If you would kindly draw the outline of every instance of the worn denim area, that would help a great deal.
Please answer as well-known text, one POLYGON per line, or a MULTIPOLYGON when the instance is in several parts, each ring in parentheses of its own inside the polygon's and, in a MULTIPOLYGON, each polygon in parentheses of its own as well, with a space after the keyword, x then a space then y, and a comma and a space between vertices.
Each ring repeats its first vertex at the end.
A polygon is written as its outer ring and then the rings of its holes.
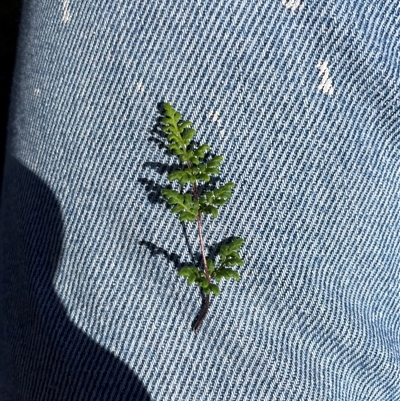
POLYGON ((123 0, 119 1, 31 0, 24 5, 10 119, 1 209, 1 258, 3 332, 1 337, 3 400, 205 400, 400 401, 400 7, 397 1, 325 0, 242 0, 123 0), (237 183, 231 202, 221 210, 218 220, 204 219, 205 242, 211 247, 230 236, 245 237, 241 282, 224 282, 221 296, 212 299, 210 311, 198 334, 190 330, 201 305, 201 294, 177 275, 177 268, 199 250, 195 224, 181 225, 160 196, 160 189, 167 184, 165 165, 175 162, 159 145, 160 137, 153 131, 160 102, 168 101, 196 126, 198 141, 209 143, 215 153, 225 155, 221 180, 237 183))

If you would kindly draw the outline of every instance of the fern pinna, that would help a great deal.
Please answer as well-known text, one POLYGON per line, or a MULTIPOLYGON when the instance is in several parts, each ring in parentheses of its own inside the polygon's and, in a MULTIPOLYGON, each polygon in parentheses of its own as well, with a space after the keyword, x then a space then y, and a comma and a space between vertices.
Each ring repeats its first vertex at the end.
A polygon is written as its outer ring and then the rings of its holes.
POLYGON ((179 276, 185 277, 189 285, 195 284, 201 288, 205 295, 205 304, 199 318, 193 328, 196 332, 202 323, 208 311, 210 302, 210 294, 219 295, 220 291, 218 284, 222 279, 228 279, 232 278, 239 282, 240 277, 237 271, 232 267, 244 265, 239 253, 241 247, 244 242, 243 238, 236 238, 221 246, 215 258, 207 257, 202 231, 202 214, 208 214, 214 218, 218 218, 218 208, 226 204, 231 197, 235 183, 229 182, 213 190, 201 190, 198 184, 209 182, 212 175, 219 175, 223 156, 215 156, 206 162, 206 154, 211 149, 207 143, 196 147, 192 141, 196 133, 193 127, 193 122, 182 120, 182 115, 173 108, 169 103, 164 103, 164 117, 162 121, 162 130, 166 135, 169 151, 179 159, 179 168, 168 175, 168 181, 177 181, 181 187, 180 192, 173 189, 163 189, 162 193, 172 207, 172 212, 177 214, 181 222, 197 222, 197 226, 202 260, 202 266, 184 266, 178 271, 179 276))

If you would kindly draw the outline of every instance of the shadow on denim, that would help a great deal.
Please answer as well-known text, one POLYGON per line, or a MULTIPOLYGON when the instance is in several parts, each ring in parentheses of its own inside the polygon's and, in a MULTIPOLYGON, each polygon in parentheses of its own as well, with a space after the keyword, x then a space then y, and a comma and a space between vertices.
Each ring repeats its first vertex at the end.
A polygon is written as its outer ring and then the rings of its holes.
POLYGON ((2 242, 0 271, 2 279, 1 302, 3 328, 1 342, 1 374, 3 383, 0 398, 5 401, 84 400, 90 401, 129 400, 151 400, 144 386, 134 373, 111 353, 92 340, 69 319, 65 309, 53 287, 53 281, 62 249, 63 235, 63 224, 60 206, 52 192, 44 182, 13 158, 7 158, 5 168, 5 177, 1 216, 2 242))

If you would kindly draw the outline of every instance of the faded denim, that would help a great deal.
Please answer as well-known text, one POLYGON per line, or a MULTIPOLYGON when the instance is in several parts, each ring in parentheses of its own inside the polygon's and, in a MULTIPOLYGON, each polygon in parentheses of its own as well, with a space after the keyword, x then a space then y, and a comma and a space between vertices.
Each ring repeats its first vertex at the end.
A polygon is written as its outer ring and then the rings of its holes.
POLYGON ((205 400, 400 401, 400 94, 400 7, 397 1, 325 0, 222 1, 210 0, 124 0, 118 1, 32 0, 24 4, 13 90, 1 206, 1 400, 205 400), (205 242, 211 247, 230 235, 246 238, 241 282, 223 283, 221 296, 212 300, 210 312, 198 334, 189 330, 201 306, 201 294, 176 274, 177 266, 190 261, 198 249, 195 225, 182 226, 159 195, 166 182, 166 165, 173 163, 153 129, 158 116, 158 103, 168 101, 196 125, 198 141, 210 143, 215 153, 225 155, 221 179, 237 183, 231 202, 221 210, 218 220, 204 220, 205 242))

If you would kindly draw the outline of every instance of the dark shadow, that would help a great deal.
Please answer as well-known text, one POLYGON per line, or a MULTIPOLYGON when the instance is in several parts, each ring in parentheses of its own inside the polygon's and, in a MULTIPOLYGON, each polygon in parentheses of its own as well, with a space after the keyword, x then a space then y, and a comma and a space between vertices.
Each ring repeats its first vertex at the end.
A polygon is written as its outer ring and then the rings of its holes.
POLYGON ((138 182, 142 184, 144 188, 147 193, 147 197, 150 203, 153 204, 163 204, 167 205, 166 199, 165 198, 162 194, 162 189, 167 188, 167 186, 163 186, 159 184, 157 184, 154 180, 150 180, 146 178, 143 177, 138 179, 138 182))
POLYGON ((0 4, 0 188, 2 180, 5 150, 6 136, 9 107, 13 73, 16 55, 19 23, 22 5, 22 0, 2 0, 0 4))
POLYGON ((194 252, 190 243, 189 238, 187 231, 187 223, 183 222, 180 222, 183 232, 186 244, 193 264, 198 265, 200 262, 201 264, 201 252, 194 253, 194 252))
POLYGON ((96 401, 135 400, 146 401, 151 399, 144 386, 132 370, 110 352, 91 339, 71 321, 53 286, 54 278, 62 250, 63 236, 63 222, 59 203, 49 188, 43 181, 13 158, 6 157, 0 231, 1 316, 2 323, 0 355, 1 377, 1 387, 0 400, 5 401, 77 401, 96 401))
POLYGON ((156 162, 146 162, 144 163, 143 164, 143 168, 149 168, 157 172, 158 174, 162 175, 166 173, 169 174, 176 170, 180 167, 178 164, 170 164, 172 165, 156 162))
POLYGON ((166 138, 166 134, 162 130, 162 122, 164 111, 164 102, 159 102, 156 107, 158 114, 156 118, 156 122, 150 131, 150 135, 148 136, 147 140, 157 145, 158 149, 162 150, 166 155, 172 155, 168 148, 166 138))
POLYGON ((139 241, 139 245, 144 246, 151 252, 151 256, 159 255, 163 255, 166 259, 168 261, 173 263, 177 271, 184 266, 192 265, 197 266, 201 266, 202 262, 202 257, 200 252, 194 252, 189 240, 187 232, 186 224, 184 222, 180 222, 185 240, 190 256, 190 260, 182 262, 179 254, 173 252, 169 252, 165 249, 149 241, 143 240, 139 241))
POLYGON ((192 264, 192 262, 187 263, 183 263, 180 261, 180 257, 177 253, 171 252, 169 252, 163 248, 149 241, 143 240, 139 241, 139 245, 144 246, 149 250, 152 256, 160 255, 164 256, 167 261, 173 263, 175 268, 177 271, 183 266, 188 264, 192 264))

